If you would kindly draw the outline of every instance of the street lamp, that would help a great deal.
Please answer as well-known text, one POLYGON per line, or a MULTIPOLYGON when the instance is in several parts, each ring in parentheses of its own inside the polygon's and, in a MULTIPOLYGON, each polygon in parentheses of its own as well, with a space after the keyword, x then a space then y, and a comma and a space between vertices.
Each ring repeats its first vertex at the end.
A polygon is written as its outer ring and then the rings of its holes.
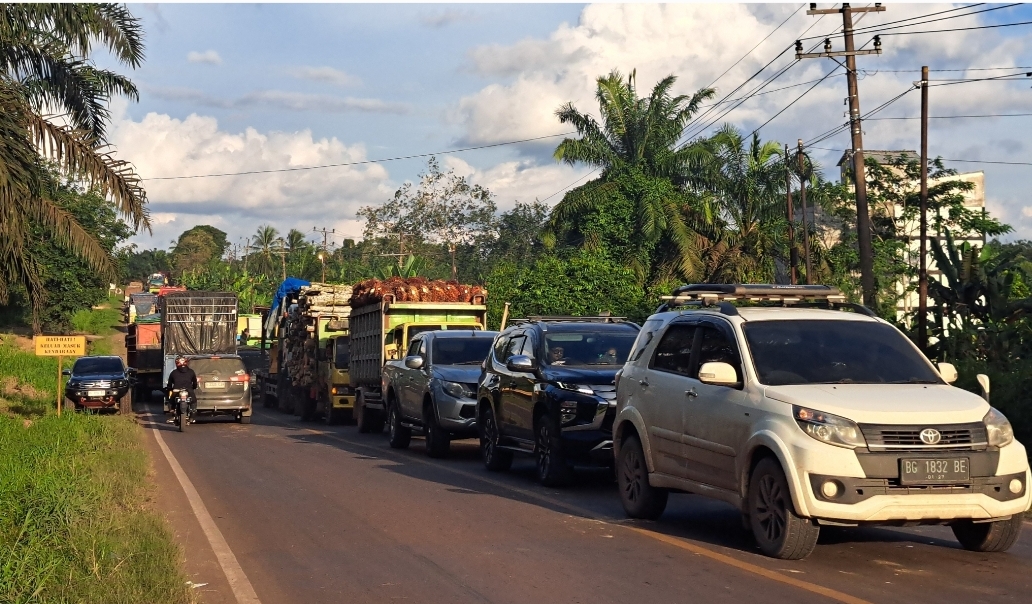
POLYGON ((317 255, 322 264, 322 282, 325 283, 326 281, 326 263, 325 256, 323 252, 319 252, 317 255))

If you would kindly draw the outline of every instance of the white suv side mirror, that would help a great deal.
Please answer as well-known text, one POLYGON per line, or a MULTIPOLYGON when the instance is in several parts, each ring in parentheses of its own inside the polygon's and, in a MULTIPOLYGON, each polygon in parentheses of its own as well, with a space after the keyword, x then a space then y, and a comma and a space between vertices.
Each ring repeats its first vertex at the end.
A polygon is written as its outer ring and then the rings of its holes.
POLYGON ((738 383, 738 376, 736 371, 730 364, 722 362, 707 362, 702 365, 699 370, 699 380, 705 384, 732 386, 738 383))
POLYGON ((988 402, 989 401, 990 387, 990 381, 988 375, 984 374, 978 374, 976 378, 982 390, 982 395, 984 399, 988 402))
POLYGON ((938 370, 941 376, 946 383, 954 383, 958 378, 958 372, 952 363, 940 362, 938 365, 938 370))

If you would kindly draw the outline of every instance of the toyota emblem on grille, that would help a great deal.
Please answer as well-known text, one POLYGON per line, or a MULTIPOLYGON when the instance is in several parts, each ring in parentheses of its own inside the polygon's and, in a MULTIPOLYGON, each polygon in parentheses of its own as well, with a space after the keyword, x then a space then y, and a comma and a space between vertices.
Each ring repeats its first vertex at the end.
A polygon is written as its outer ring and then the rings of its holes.
POLYGON ((920 438, 922 442, 928 445, 934 445, 939 443, 941 439, 941 434, 937 429, 927 428, 920 432, 920 438))

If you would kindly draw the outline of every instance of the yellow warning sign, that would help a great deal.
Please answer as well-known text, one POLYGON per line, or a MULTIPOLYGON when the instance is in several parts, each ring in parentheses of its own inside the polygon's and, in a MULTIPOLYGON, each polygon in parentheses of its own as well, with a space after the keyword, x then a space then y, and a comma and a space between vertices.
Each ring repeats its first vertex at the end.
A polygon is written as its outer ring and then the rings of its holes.
POLYGON ((34 336, 35 352, 36 356, 84 356, 86 353, 86 340, 84 336, 34 336))

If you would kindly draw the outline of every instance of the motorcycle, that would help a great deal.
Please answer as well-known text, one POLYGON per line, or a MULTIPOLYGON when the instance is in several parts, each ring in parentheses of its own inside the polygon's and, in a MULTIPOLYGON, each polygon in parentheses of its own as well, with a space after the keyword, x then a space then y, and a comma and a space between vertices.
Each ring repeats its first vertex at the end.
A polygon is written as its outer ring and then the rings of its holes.
POLYGON ((171 396, 170 406, 174 412, 174 423, 180 432, 185 431, 187 426, 195 421, 196 412, 195 407, 195 402, 187 389, 173 389, 171 396))

